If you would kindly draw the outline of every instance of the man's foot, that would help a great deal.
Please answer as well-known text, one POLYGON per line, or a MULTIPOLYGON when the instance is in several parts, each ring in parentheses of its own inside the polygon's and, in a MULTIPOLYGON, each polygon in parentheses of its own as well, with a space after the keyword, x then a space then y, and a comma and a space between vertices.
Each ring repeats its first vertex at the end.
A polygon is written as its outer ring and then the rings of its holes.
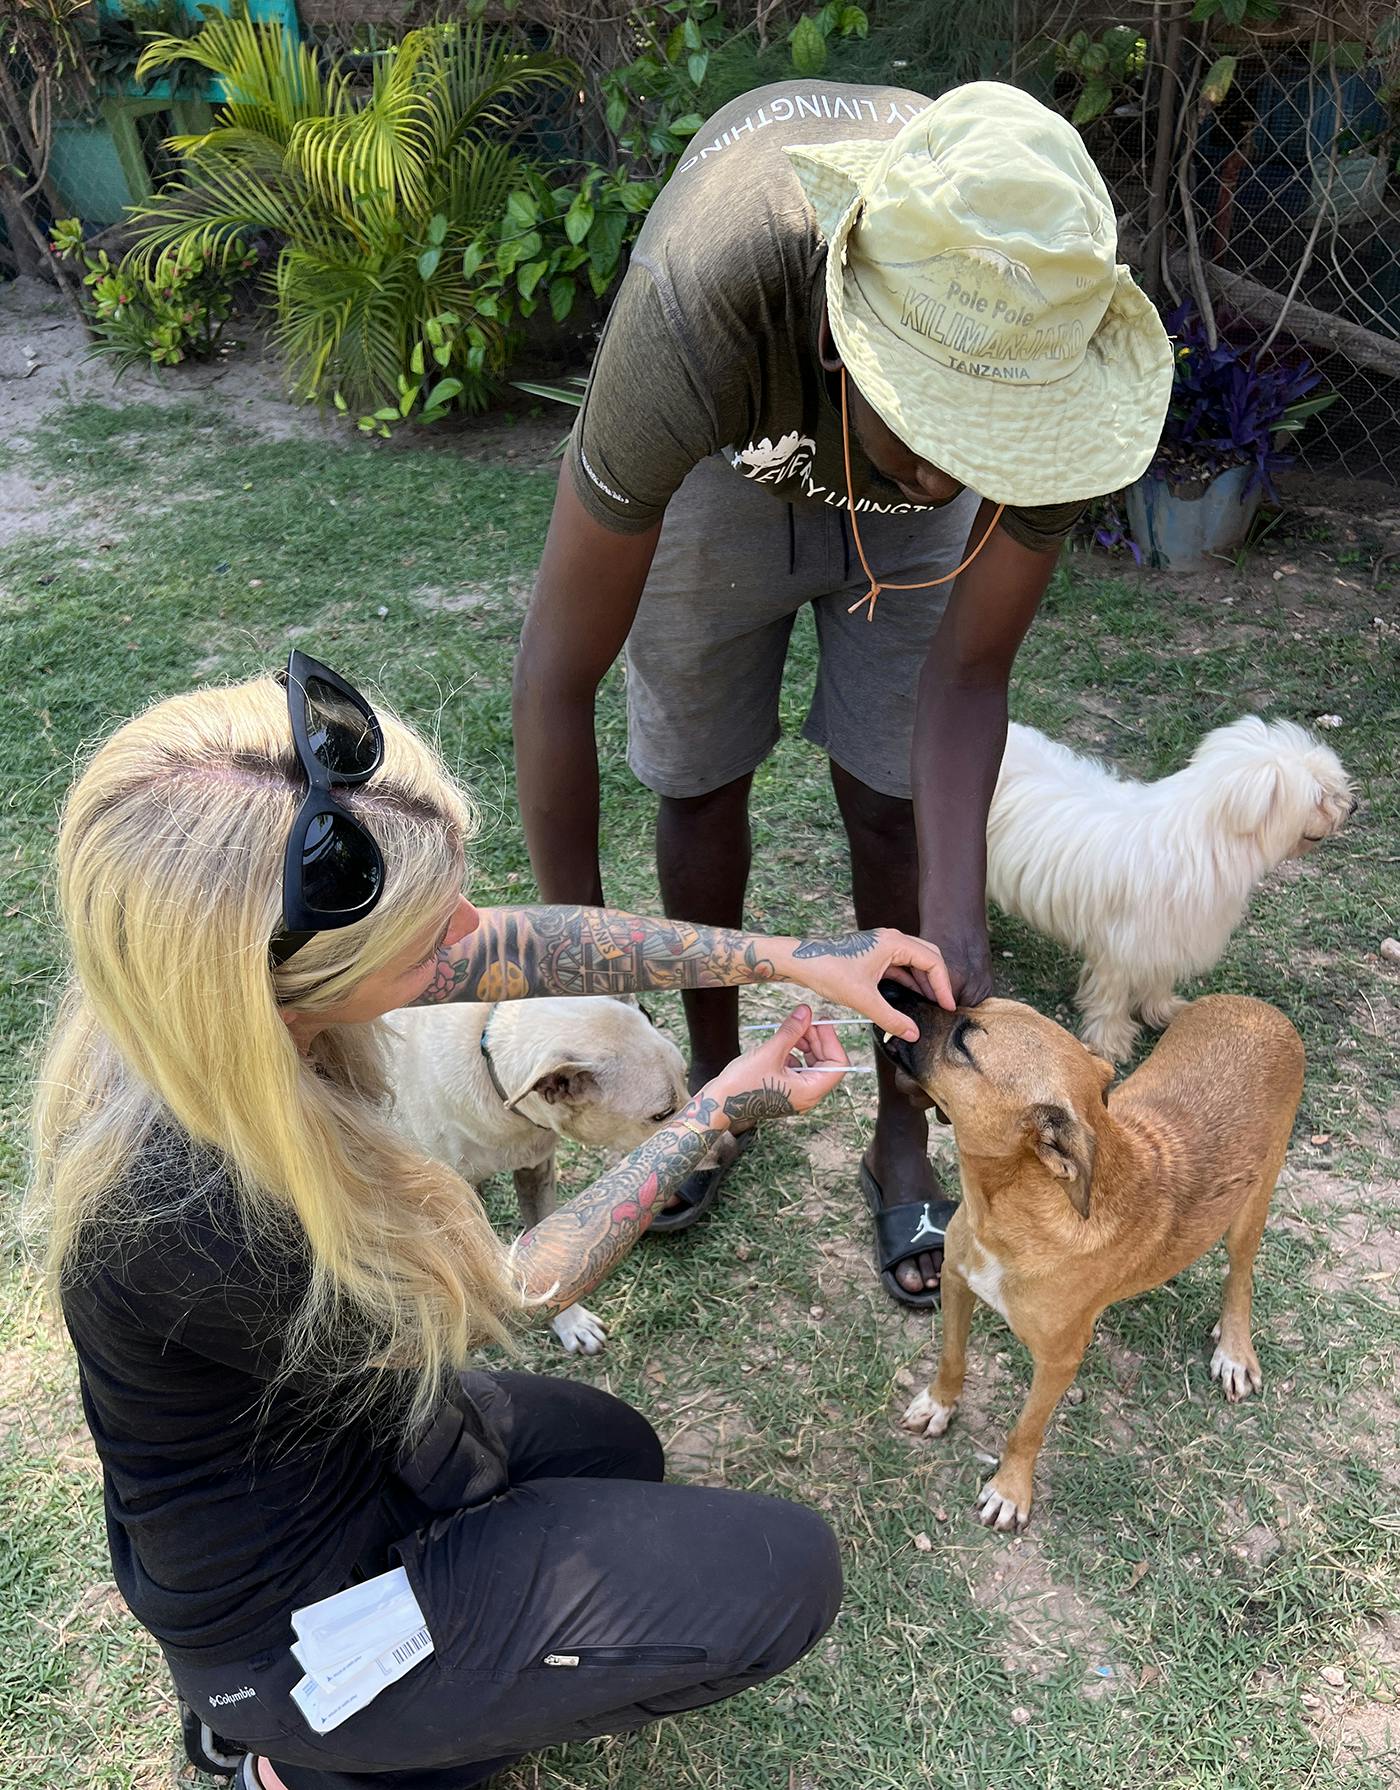
POLYGON ((863 1161, 860 1170, 860 1185, 874 1218, 876 1267, 886 1291, 894 1302, 916 1310, 933 1310, 939 1306, 943 1242, 948 1226, 957 1210, 956 1203, 942 1198, 887 1203, 882 1189, 863 1161), (912 1266, 919 1276, 919 1291, 909 1291, 895 1274, 902 1266, 912 1266), (937 1279, 933 1288, 924 1285, 925 1271, 918 1266, 921 1257, 935 1257, 937 1279))
MULTIPOLYGON (((928 1202, 933 1206, 947 1198, 928 1158, 927 1121, 924 1114, 896 1095, 882 1101, 874 1137, 862 1163, 868 1181, 878 1190, 878 1204, 882 1209, 928 1202)), ((940 1236, 928 1249, 906 1258, 890 1270, 901 1288, 910 1295, 937 1293, 940 1282, 943 1250, 940 1236)))

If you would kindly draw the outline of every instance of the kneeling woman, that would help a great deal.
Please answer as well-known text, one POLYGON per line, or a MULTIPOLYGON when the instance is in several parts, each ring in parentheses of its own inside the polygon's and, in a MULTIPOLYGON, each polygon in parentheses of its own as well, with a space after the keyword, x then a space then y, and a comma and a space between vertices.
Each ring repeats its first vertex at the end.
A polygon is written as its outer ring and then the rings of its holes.
MULTIPOLYGON (((842 1052, 799 1006, 771 1042, 733 1063, 626 1160, 507 1250, 494 1237, 472 1188, 398 1139, 385 1120, 378 1017, 413 1002, 717 986, 788 977, 905 1034, 875 985, 890 968, 952 1004, 936 951, 893 932, 804 944, 577 908, 476 911, 461 894, 472 810, 428 745, 322 666, 295 653, 285 675, 163 701, 105 741, 70 794, 59 836, 60 897, 75 967, 43 1068, 37 1104, 35 1204, 46 1228, 47 1263, 79 1358, 84 1408, 102 1461, 112 1566, 124 1599, 159 1641, 192 1713, 242 1751, 242 1785, 459 1787, 480 1782, 523 1751, 636 1726, 726 1697, 783 1670, 814 1644, 836 1614, 841 1578, 833 1536, 813 1512, 754 1494, 662 1484, 662 1452, 648 1423, 620 1400, 570 1381, 470 1368, 474 1350, 507 1339, 515 1319, 573 1303, 617 1265, 669 1194, 729 1127, 809 1109, 836 1083, 842 1052), (321 1733, 310 1719, 292 1613, 392 1571, 421 1627, 412 1669, 321 1733)), ((363 1632, 345 1629, 341 1655, 365 1652, 363 1632)))

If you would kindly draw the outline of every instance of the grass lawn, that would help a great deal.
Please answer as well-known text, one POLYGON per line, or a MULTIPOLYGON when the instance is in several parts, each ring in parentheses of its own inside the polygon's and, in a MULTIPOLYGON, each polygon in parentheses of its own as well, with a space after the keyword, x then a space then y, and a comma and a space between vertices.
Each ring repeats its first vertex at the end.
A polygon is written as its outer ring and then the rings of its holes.
MULTIPOLYGON (((1148 775, 1176 767, 1203 730, 1254 707, 1303 719, 1331 711, 1363 805, 1347 835, 1271 880, 1208 985, 1274 1000, 1301 1028, 1310 1063, 1299 1127, 1258 1265, 1257 1341, 1268 1382, 1262 1399, 1227 1409, 1206 1376, 1222 1256, 1111 1314, 1043 1453, 1031 1531, 1015 1542, 981 1532, 966 1514, 1028 1383, 1025 1354, 991 1313, 978 1313, 965 1409, 943 1443, 914 1443, 895 1420, 935 1357, 930 1326, 878 1293, 854 1181, 870 1095, 851 1084, 810 1119, 768 1130, 713 1220, 683 1239, 645 1244, 593 1300, 613 1339, 597 1362, 565 1365, 543 1335, 526 1343, 527 1362, 595 1380, 636 1401, 660 1427, 678 1476, 760 1489, 819 1504, 842 1535, 849 1591, 837 1628, 814 1656, 776 1685, 642 1735, 549 1753, 506 1775, 506 1789, 1011 1790, 1011 1786, 1357 1790, 1396 1778, 1400 1724, 1395 1363, 1399 974, 1375 949, 1399 929, 1395 666, 1395 572, 1364 529, 1274 535, 1238 572, 1174 583, 1078 556, 1060 572, 1017 666, 1013 712, 1148 775)), ((214 391, 187 402, 62 408, 4 456, 47 493, 49 520, 0 548, 0 910, 0 1180, 11 1203, 22 1185, 27 1054, 45 1019, 59 955, 47 874, 54 815, 78 749, 155 696, 275 665, 295 638, 436 734, 486 809, 470 885, 479 902, 531 896, 513 795, 507 685, 522 606, 551 501, 553 470, 531 455, 473 463, 456 450, 260 436, 214 391)), ((171 1699, 158 1655, 115 1598, 102 1535, 100 1489, 65 1346, 46 1328, 30 1274, 15 1257, 0 1302, 0 1472, 7 1519, 0 1540, 0 1745, 7 1785, 165 1790, 179 1773, 171 1699)), ((815 649, 800 626, 786 692, 787 738, 757 778, 753 926, 827 931, 848 921, 842 846, 822 761, 797 738, 815 649)), ((602 705, 608 895, 655 909, 650 800, 625 771, 620 677, 613 672, 602 705)), ((994 924, 1004 990, 1066 1020, 1077 966, 1019 925, 994 924)), ((755 1016, 778 1004, 765 989, 746 997, 755 1016)))

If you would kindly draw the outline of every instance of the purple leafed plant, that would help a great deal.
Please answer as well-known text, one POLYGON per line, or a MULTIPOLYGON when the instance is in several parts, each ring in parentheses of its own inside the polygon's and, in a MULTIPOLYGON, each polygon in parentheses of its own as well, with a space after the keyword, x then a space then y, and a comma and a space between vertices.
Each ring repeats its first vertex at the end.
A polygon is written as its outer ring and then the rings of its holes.
POLYGON ((1093 543, 1106 552, 1126 550, 1140 568, 1144 563, 1143 553, 1131 534, 1127 518, 1116 497, 1101 500, 1094 508, 1092 535, 1093 543))
POLYGON ((1157 453, 1148 474, 1176 485, 1207 482, 1233 466, 1251 467, 1247 492, 1260 484, 1271 501, 1277 500, 1271 477, 1295 458, 1280 446, 1313 416, 1336 400, 1335 391, 1312 395, 1322 378, 1306 356, 1290 362, 1236 346, 1221 335, 1212 350, 1195 304, 1188 299, 1164 319, 1176 353, 1173 390, 1157 453))

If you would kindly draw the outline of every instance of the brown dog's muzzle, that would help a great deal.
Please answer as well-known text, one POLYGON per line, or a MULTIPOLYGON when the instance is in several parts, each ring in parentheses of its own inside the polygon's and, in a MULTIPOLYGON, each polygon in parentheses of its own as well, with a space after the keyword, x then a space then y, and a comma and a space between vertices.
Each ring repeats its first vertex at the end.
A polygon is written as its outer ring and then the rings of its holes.
POLYGON ((948 1123, 947 1117, 927 1092, 927 1069, 936 1046, 939 1032, 954 1016, 902 984, 885 978, 879 985, 879 993, 894 1008, 911 1019, 919 1026, 920 1036, 916 1043, 892 1036, 887 1039, 877 1033, 877 1046, 895 1066, 907 1083, 921 1095, 923 1102, 932 1106, 940 1123, 948 1123))

